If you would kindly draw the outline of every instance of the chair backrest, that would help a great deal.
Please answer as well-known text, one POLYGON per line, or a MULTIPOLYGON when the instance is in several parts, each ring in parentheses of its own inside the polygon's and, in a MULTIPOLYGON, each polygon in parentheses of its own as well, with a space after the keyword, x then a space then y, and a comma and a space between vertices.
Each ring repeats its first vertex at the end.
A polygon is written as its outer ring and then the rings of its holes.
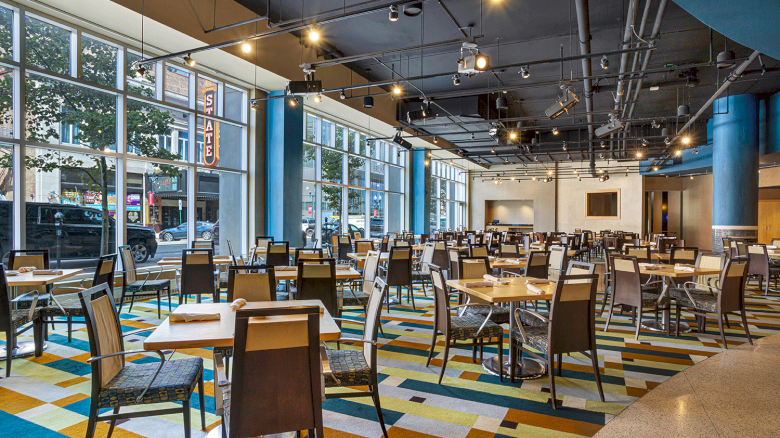
POLYGON ((366 341, 372 341, 363 343, 363 353, 367 362, 371 368, 372 372, 376 372, 377 366, 377 342, 383 300, 387 290, 386 282, 378 277, 372 284, 370 291, 367 305, 364 329, 362 339, 366 341))
POLYGON ((670 264, 680 263, 689 264, 694 264, 696 261, 698 253, 698 248, 694 247, 684 247, 672 246, 670 252, 670 264))
POLYGON ((389 250, 388 265, 386 280, 388 286, 411 286, 412 260, 412 250, 408 247, 394 247, 389 250))
POLYGON ((420 271, 426 273, 430 272, 429 271, 428 265, 433 263, 433 258, 435 250, 435 242, 427 242, 423 247, 420 258, 420 271))
POLYGON ((746 257, 732 257, 727 261, 724 269, 721 274, 719 284, 718 303, 720 312, 731 312, 739 310, 744 310, 744 292, 749 272, 750 259, 746 257))
POLYGON ((470 244, 468 253, 470 257, 488 257, 489 255, 488 244, 470 244))
POLYGON ((127 245, 119 247, 119 255, 122 263, 123 273, 123 281, 125 285, 131 284, 137 281, 137 275, 131 248, 127 245))
POLYGON ((304 249, 300 248, 296 248, 295 253, 294 262, 296 266, 299 260, 307 259, 323 258, 322 248, 310 248, 304 249))
MULTIPOLYGON (((727 258, 725 253, 715 253, 699 252, 696 263, 696 267, 714 269, 720 269, 721 271, 724 269, 727 258)), ((698 283, 717 287, 720 275, 701 275, 697 277, 695 281, 698 283)))
POLYGON ((501 257, 519 257, 520 255, 519 244, 515 243, 501 243, 499 248, 499 252, 501 257))
POLYGON ((37 269, 49 269, 50 265, 49 253, 49 249, 41 249, 37 250, 10 250, 8 263, 9 269, 14 270, 27 266, 33 266, 37 269))
POLYGON ((384 236, 382 239, 380 246, 380 251, 383 252, 387 252, 388 250, 388 244, 390 240, 388 236, 384 236))
POLYGON ((274 241, 267 244, 265 264, 273 266, 289 266, 289 242, 285 241, 274 241))
POLYGON ((336 262, 333 258, 321 259, 300 260, 297 265, 297 277, 298 299, 303 300, 309 300, 313 299, 320 300, 331 315, 335 316, 339 315, 337 291, 336 268, 336 262))
POLYGON ((482 279, 483 276, 491 272, 489 261, 488 257, 460 257, 458 267, 458 279, 482 279))
POLYGON ((372 284, 377 277, 378 268, 380 261, 380 251, 369 251, 366 255, 366 257, 363 268, 363 288, 364 292, 368 293, 372 284))
POLYGON ((183 249, 182 253, 181 294, 186 295, 215 295, 215 287, 213 261, 213 253, 211 249, 183 249))
POLYGON ((93 278, 92 286, 96 286, 102 284, 108 284, 109 288, 113 289, 114 283, 114 276, 116 268, 117 254, 104 255, 99 258, 98 263, 93 278))
POLYGON ((231 240, 230 239, 226 239, 227 244, 229 252, 229 255, 234 258, 235 258, 234 252, 232 246, 231 240))
POLYGON ((567 255, 567 247, 564 245, 553 245, 549 247, 550 255, 548 263, 550 270, 554 270, 560 273, 564 272, 566 263, 567 255))
POLYGON ((256 236, 255 246, 259 248, 267 248, 267 247, 269 243, 274 241, 274 238, 271 236, 256 236))
POLYGON ((228 278, 227 301, 231 302, 238 298, 242 298, 249 302, 266 301, 276 301, 276 284, 274 267, 267 265, 256 265, 252 266, 230 266, 228 269, 228 278))
POLYGON ((624 249, 624 254, 627 255, 636 257, 639 263, 651 263, 651 246, 626 246, 624 249))
MULTIPOLYGON (((774 246, 777 248, 780 248, 780 238, 772 238, 769 245, 774 246)), ((727 248, 727 246, 724 246, 724 248, 727 248)))
POLYGON ((584 275, 563 275, 557 282, 550 309, 550 323, 548 331, 548 354, 556 354, 592 350, 596 349, 595 334, 595 314, 593 310, 596 305, 596 295, 598 279, 598 274, 586 274, 584 275))
POLYGON ((640 307, 642 304, 642 298, 640 274, 638 264, 636 257, 623 255, 618 253, 610 254, 610 261, 613 280, 613 298, 615 303, 625 304, 634 307, 640 307))
POLYGON ((10 301, 9 290, 4 265, 0 263, 0 330, 6 334, 12 332, 12 317, 11 315, 12 309, 10 301))
POLYGON ((766 245, 762 244, 751 244, 747 246, 747 254, 750 261, 749 270, 749 274, 759 275, 763 275, 765 280, 769 278, 770 274, 770 268, 769 257, 766 245))
MULTIPOLYGON (((124 351, 121 325, 112 293, 108 285, 104 283, 85 290, 78 293, 85 319, 89 339, 91 356, 96 357, 124 351)), ((93 397, 97 396, 100 389, 105 387, 125 366, 124 356, 120 355, 91 362, 92 372, 92 391, 93 397)))
POLYGON ((569 261, 566 271, 566 275, 589 275, 594 274, 595 270, 595 264, 578 261, 569 261))
POLYGON ((407 240, 401 239, 395 239, 393 246, 394 247, 409 247, 411 246, 407 240))
POLYGON ((372 241, 368 241, 362 240, 364 241, 357 241, 356 244, 356 252, 359 253, 366 253, 373 250, 374 246, 372 241))
POLYGON ((438 331, 445 334, 449 333, 450 325, 449 296, 446 291, 446 285, 442 271, 437 265, 431 265, 431 276, 434 293, 434 323, 438 331))
MULTIPOLYGON (((455 248, 449 248, 446 253, 447 255, 447 264, 449 267, 449 271, 448 271, 450 279, 459 279, 459 267, 460 251, 455 248)), ((434 264, 441 267, 442 266, 434 262, 434 264)))
POLYGON ((525 276, 530 277, 543 279, 547 279, 549 271, 548 268, 550 255, 550 251, 531 251, 529 254, 527 264, 526 262, 525 276))
POLYGON ((213 252, 215 249, 215 243, 213 239, 211 240, 193 240, 190 247, 196 249, 211 249, 213 252))
POLYGON ((321 362, 319 344, 320 321, 319 308, 315 306, 240 310, 236 311, 232 379, 230 390, 230 410, 225 419, 225 429, 227 437, 232 438, 267 435, 297 430, 314 429, 322 426, 322 404, 324 400, 321 378, 321 362))

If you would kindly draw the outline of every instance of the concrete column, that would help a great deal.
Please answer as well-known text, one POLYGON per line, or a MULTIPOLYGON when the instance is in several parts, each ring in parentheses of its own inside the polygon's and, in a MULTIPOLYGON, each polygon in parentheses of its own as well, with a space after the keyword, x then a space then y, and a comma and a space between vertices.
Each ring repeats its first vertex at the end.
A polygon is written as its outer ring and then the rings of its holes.
POLYGON ((758 180, 759 150, 759 100, 757 95, 735 95, 718 99, 713 106, 714 115, 713 122, 713 196, 712 245, 714 251, 723 250, 722 237, 757 238, 758 228, 758 180))
MULTIPOLYGON (((275 237, 273 239, 288 241, 291 247, 303 247, 301 222, 303 162, 303 105, 300 101, 294 106, 290 104, 292 98, 286 97, 266 101, 266 178, 265 203, 266 235, 275 237)), ((269 96, 283 95, 284 90, 269 92, 269 96)))
POLYGON ((430 224, 430 217, 431 211, 430 207, 431 195, 431 171, 430 160, 426 166, 428 160, 427 149, 422 149, 411 152, 411 184, 409 192, 410 193, 411 219, 411 227, 415 234, 429 234, 431 229, 430 224))

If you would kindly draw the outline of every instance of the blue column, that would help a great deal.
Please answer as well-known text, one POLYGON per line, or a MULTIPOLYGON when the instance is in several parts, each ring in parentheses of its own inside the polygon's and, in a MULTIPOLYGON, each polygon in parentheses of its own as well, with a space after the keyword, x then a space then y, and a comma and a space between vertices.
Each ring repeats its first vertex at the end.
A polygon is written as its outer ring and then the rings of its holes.
POLYGON ((410 189, 411 197, 411 227, 415 234, 430 234, 430 216, 431 212, 430 207, 431 193, 431 169, 430 165, 425 166, 428 159, 426 149, 411 151, 411 185, 410 189))
MULTIPOLYGON (((291 97, 267 100, 266 113, 266 205, 266 235, 272 236, 277 240, 289 241, 291 247, 303 246, 301 222, 303 161, 303 106, 301 102, 294 106, 290 105, 291 97)), ((269 92, 269 96, 283 95, 284 91, 269 92)))
POLYGON ((767 141, 766 150, 766 154, 780 152, 780 92, 778 92, 766 99, 766 123, 767 127, 766 140, 767 141))
POLYGON ((712 237, 713 251, 722 249, 721 237, 757 238, 758 228, 758 180, 759 150, 759 100, 757 95, 736 95, 718 99, 713 106, 714 115, 713 122, 713 204, 712 237))

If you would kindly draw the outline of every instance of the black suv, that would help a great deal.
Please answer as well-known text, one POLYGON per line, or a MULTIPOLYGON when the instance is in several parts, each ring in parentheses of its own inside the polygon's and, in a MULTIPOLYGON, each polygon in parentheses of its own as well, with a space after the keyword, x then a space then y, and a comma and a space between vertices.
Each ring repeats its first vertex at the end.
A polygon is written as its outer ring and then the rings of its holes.
MULTIPOLYGON (((72 205, 26 202, 26 230, 27 248, 34 249, 49 248, 52 261, 56 256, 56 241, 55 214, 62 213, 61 256, 62 260, 99 259, 102 227, 102 211, 94 208, 72 205)), ((157 250, 157 243, 152 229, 136 225, 127 224, 127 241, 132 250, 136 263, 142 263, 154 256, 157 250)), ((10 224, 6 227, 0 227, 0 254, 6 255, 12 247, 12 201, 0 201, 0 224, 10 224)), ((109 218, 109 248, 115 248, 115 219, 109 218)))

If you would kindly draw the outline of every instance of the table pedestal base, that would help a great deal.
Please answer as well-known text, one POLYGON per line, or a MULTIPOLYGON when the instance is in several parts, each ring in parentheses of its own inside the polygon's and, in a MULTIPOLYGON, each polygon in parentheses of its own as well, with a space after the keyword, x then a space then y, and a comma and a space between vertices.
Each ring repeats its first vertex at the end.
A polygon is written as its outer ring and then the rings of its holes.
MULTIPOLYGON (((515 363, 514 376, 517 379, 525 380, 538 378, 546 374, 546 370, 545 365, 538 361, 530 358, 522 358, 519 363, 515 363)), ((499 361, 497 356, 485 360, 482 365, 484 370, 490 374, 495 376, 499 376, 499 361)), ((509 361, 505 360, 503 364, 503 377, 507 379, 511 377, 509 373, 510 369, 509 361)))
MULTIPOLYGON (((642 323, 641 327, 654 332, 666 332, 666 328, 665 324, 661 321, 650 320, 642 323)), ((687 323, 681 322, 680 325, 680 333, 686 333, 691 332, 691 329, 687 323)), ((670 326, 670 333, 674 334, 676 331, 676 322, 669 322, 670 326)))
MULTIPOLYGON (((296 432, 287 432, 285 433, 274 434, 268 435, 262 435, 262 437, 267 438, 293 438, 296 436, 296 432)), ((211 430, 208 434, 206 438, 222 438, 222 425, 220 425, 211 430)))
MULTIPOLYGON (((30 341, 24 342, 17 342, 17 347, 13 351, 13 358, 21 358, 33 356, 35 352, 35 346, 34 342, 30 341)), ((5 347, 0 348, 0 360, 5 360, 7 357, 7 351, 5 347)), ((43 350, 46 350, 48 344, 44 343, 43 350)))

